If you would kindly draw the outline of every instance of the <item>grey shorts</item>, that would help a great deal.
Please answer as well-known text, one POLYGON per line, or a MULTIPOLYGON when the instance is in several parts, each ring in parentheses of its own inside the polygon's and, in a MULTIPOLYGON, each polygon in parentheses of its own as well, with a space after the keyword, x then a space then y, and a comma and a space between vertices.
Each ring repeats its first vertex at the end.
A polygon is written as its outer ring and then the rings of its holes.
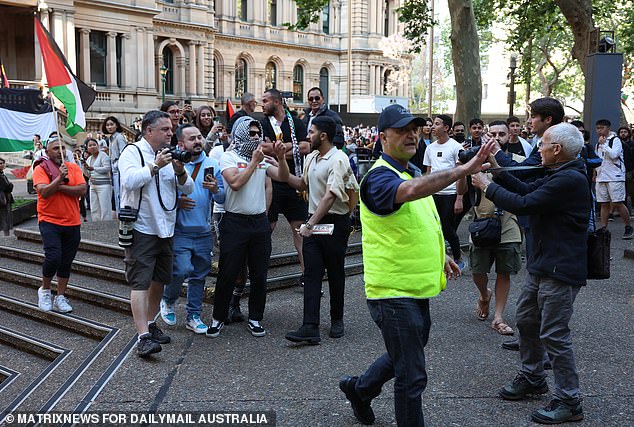
POLYGON ((521 259, 521 243, 506 243, 491 247, 476 247, 470 243, 469 257, 470 261, 470 268, 473 273, 489 273, 492 265, 495 261, 495 269, 496 273, 501 273, 514 274, 518 273, 522 266, 521 259))
POLYGON ((132 290, 148 290, 152 281, 164 284, 168 284, 172 278, 173 246, 173 237, 167 238, 159 238, 158 236, 146 234, 133 230, 133 245, 125 249, 125 277, 132 290))

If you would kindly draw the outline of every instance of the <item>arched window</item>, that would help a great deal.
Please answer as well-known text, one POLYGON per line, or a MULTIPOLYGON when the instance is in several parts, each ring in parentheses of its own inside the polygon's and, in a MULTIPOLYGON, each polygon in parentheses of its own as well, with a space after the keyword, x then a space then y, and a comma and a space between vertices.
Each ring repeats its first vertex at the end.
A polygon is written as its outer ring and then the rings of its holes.
POLYGON ((269 22, 271 26, 277 26, 277 0, 268 0, 269 14, 269 22))
POLYGON ((267 62, 265 69, 265 90, 271 89, 277 87, 277 69, 275 63, 271 62, 267 62))
POLYGON ((391 69, 387 69, 384 73, 383 82, 383 95, 385 96, 389 95, 390 89, 389 91, 389 86, 390 76, 392 72, 392 70, 391 69))
POLYGON ((212 57, 213 65, 213 97, 217 99, 219 91, 218 90, 218 80, 219 82, 218 75, 219 71, 218 62, 215 57, 215 56, 212 57))
POLYGON ((293 72, 293 100, 301 102, 303 100, 304 84, 304 71, 302 65, 295 65, 293 72))
POLYGON ((167 46, 163 50, 163 64, 166 68, 167 72, 165 76, 165 93, 172 95, 174 94, 174 59, 172 50, 167 46))
POLYGON ((247 64, 245 60, 241 58, 237 61, 235 69, 235 98, 240 98, 244 93, 248 91, 247 80, 247 64))
POLYGON ((329 84, 329 73, 327 68, 323 66, 320 70, 319 77, 319 86, 324 96, 325 103, 328 104, 329 84))
POLYGON ((386 0, 385 3, 384 27, 384 35, 385 37, 389 37, 390 33, 390 0, 386 0))

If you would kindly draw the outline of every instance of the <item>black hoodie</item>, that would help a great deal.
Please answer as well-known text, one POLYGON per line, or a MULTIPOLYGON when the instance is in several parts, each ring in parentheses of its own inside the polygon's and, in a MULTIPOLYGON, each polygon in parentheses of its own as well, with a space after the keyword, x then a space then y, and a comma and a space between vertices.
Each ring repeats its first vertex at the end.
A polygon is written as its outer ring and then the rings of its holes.
POLYGON ((527 269, 531 274, 549 277, 571 285, 585 285, 587 277, 587 233, 592 200, 583 160, 573 160, 555 169, 546 170, 546 176, 530 183, 525 183, 506 172, 499 174, 487 188, 486 196, 502 209, 518 215, 529 215, 530 230, 533 240, 532 251, 528 254, 527 269))

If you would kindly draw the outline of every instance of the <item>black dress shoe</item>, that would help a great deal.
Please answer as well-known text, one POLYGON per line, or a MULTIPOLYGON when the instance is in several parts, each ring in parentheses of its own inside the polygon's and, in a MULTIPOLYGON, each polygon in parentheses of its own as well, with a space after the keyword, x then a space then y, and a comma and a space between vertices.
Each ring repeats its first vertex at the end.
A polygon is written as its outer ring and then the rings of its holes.
POLYGON ((514 351, 519 351, 519 341, 518 339, 514 339, 512 340, 504 341, 501 345, 503 349, 514 351))
POLYGON ((340 338, 344 336, 344 325, 343 320, 333 320, 331 324, 331 328, 329 334, 330 338, 340 338))
POLYGON ((345 376, 340 379, 339 387, 344 393, 346 397, 350 402, 355 416, 362 424, 367 425, 373 424, 375 420, 375 416, 371 406, 370 401, 363 401, 357 393, 355 388, 358 377, 345 376))
POLYGON ((291 342, 313 344, 318 344, 321 340, 318 325, 311 325, 303 324, 298 330, 289 332, 286 334, 285 338, 291 342))

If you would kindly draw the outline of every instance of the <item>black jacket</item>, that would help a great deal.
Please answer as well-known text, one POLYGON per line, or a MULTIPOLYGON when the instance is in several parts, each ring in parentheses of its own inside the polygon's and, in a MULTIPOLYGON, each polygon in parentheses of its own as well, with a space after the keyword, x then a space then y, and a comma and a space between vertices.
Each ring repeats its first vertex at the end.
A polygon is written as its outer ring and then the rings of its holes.
MULTIPOLYGON (((338 113, 330 109, 324 104, 321 109, 317 112, 316 117, 321 116, 331 117, 336 123, 336 133, 334 138, 332 142, 336 147, 340 149, 344 146, 345 140, 342 126, 343 126, 342 120, 338 113)), ((305 115, 302 120, 308 132, 308 124, 310 120, 310 115, 311 109, 309 108, 304 109, 305 115)))
POLYGON ((578 159, 567 163, 556 169, 551 169, 546 172, 546 176, 530 183, 525 183, 507 172, 500 173, 487 188, 486 197, 494 202, 496 206, 517 215, 528 215, 533 244, 531 253, 528 253, 527 270, 534 275, 550 277, 571 285, 585 285, 587 277, 587 238, 590 209, 592 201, 583 160, 578 159))

